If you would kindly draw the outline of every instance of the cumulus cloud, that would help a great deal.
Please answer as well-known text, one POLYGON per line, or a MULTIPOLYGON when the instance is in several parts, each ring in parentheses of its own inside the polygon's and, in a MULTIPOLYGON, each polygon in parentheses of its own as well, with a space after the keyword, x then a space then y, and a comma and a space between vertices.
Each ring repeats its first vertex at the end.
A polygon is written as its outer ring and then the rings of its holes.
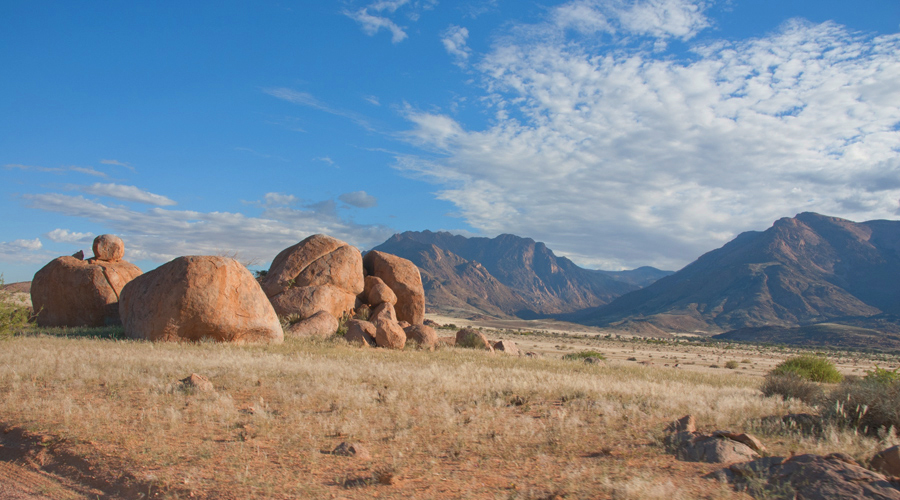
POLYGON ((364 191, 355 191, 357 192, 344 193, 339 196, 339 200, 350 205, 360 208, 370 208, 377 205, 377 198, 368 194, 364 191))
POLYGON ((467 40, 469 35, 468 28, 452 25, 442 33, 441 38, 443 44, 447 52, 454 58, 457 65, 461 66, 465 66, 472 50, 467 46, 467 40))
POLYGON ((23 263, 43 262, 47 260, 47 256, 44 252, 39 252, 43 247, 42 243, 38 237, 32 240, 19 239, 9 242, 0 242, 0 261, 23 263))
POLYGON ((45 235, 52 241, 59 243, 83 243, 90 242, 94 235, 91 233, 85 232, 85 233, 70 231, 66 229, 58 229, 53 230, 45 235))
MULTIPOLYGON (((360 225, 343 220, 338 214, 333 200, 296 207, 258 203, 264 209, 257 218, 238 213, 174 210, 155 207, 142 212, 125 207, 106 205, 84 197, 53 193, 24 195, 30 207, 69 216, 82 218, 108 227, 126 242, 126 257, 131 260, 147 260, 163 262, 181 255, 212 254, 239 254, 244 259, 268 262, 281 250, 315 233, 325 233, 363 248, 369 248, 382 242, 394 232, 385 226, 360 225)), ((274 193, 278 201, 287 201, 291 196, 274 193)))
MULTIPOLYGON (((455 204, 461 217, 486 234, 510 232, 539 239, 582 264, 614 269, 647 264, 676 269, 735 236, 737 231, 767 228, 775 219, 808 210, 859 220, 897 216, 900 186, 881 180, 897 178, 900 124, 900 36, 865 36, 836 25, 792 21, 770 36, 738 42, 720 41, 693 45, 694 56, 683 61, 636 46, 600 54, 580 38, 563 35, 537 40, 513 30, 513 36, 503 37, 477 66, 483 77, 486 99, 496 112, 493 124, 484 130, 468 130, 446 113, 410 111, 409 139, 437 154, 398 157, 397 168, 444 186, 438 196, 455 204)), ((615 26, 647 34, 688 39, 703 26, 702 5, 692 10, 685 1, 636 2, 615 13, 615 26)), ((576 18, 597 27, 614 18, 596 2, 584 1, 566 3, 565 9, 589 9, 560 22, 563 10, 551 11, 548 25, 571 31, 576 18)))
POLYGON ((82 186, 78 188, 85 193, 99 196, 110 197, 125 201, 129 201, 149 204, 159 206, 168 206, 175 205, 176 202, 165 196, 152 193, 141 189, 135 186, 122 185, 113 183, 96 183, 90 186, 82 186))
POLYGON ((299 201, 296 196, 287 194, 270 192, 264 195, 264 201, 265 205, 276 206, 283 206, 295 204, 299 201))
POLYGON ((649 36, 661 39, 672 38, 688 40, 711 24, 704 13, 708 2, 685 0, 575 0, 556 7, 551 11, 550 22, 545 28, 553 29, 572 30, 585 35, 601 32, 623 36, 649 36))

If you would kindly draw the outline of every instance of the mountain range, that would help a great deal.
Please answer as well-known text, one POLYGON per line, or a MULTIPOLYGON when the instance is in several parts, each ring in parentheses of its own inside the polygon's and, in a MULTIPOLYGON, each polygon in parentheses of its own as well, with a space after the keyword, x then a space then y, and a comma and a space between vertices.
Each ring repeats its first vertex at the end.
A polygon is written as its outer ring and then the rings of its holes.
POLYGON ((882 314, 893 315, 900 313, 900 221, 878 220, 859 223, 809 212, 776 221, 768 230, 742 233, 723 247, 705 254, 681 270, 646 287, 623 295, 607 304, 568 315, 566 319, 597 326, 613 326, 627 322, 645 322, 664 330, 717 332, 750 327, 793 327, 849 318, 871 317, 882 314))
POLYGON ((445 232, 426 231, 398 233, 374 249, 409 259, 419 267, 425 288, 427 305, 429 310, 471 316, 517 317, 528 319, 582 310, 606 304, 617 297, 635 290, 671 273, 648 267, 627 271, 600 271, 581 268, 567 258, 556 256, 545 244, 526 238, 505 234, 492 238, 476 237, 470 238, 445 232))

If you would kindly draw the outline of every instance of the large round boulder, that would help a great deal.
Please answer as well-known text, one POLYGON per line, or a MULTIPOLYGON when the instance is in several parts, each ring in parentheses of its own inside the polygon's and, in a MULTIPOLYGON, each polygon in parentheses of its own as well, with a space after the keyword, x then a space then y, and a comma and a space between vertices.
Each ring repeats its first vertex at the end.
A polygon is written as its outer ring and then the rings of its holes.
POLYGON ((338 319, 354 310, 358 295, 364 291, 364 280, 361 255, 358 249, 327 235, 317 234, 305 239, 299 243, 280 252, 275 258, 261 284, 266 295, 279 315, 296 314, 305 319, 320 311, 325 311, 338 319))
POLYGON ((212 256, 187 256, 177 258, 133 280, 121 291, 119 307, 126 335, 132 338, 160 341, 198 341, 206 339, 227 342, 279 342, 283 340, 283 331, 275 311, 249 270, 232 258, 212 256))
POLYGON ((398 320, 407 322, 413 325, 423 324, 425 309, 425 295, 420 273, 416 265, 409 260, 390 254, 374 250, 367 253, 363 261, 367 275, 378 277, 393 291, 397 298, 395 308, 398 320))
POLYGON ((71 256, 56 258, 39 270, 34 276, 31 286, 31 297, 37 324, 43 327, 95 327, 119 324, 118 302, 120 293, 125 285, 142 273, 138 267, 125 261, 110 262, 95 259, 85 260, 71 256))

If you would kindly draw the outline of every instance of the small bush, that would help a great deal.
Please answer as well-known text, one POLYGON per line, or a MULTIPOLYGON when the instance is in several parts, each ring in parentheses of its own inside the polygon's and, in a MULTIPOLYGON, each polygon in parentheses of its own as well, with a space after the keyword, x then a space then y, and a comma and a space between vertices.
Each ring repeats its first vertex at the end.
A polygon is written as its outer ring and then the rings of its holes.
POLYGON ((607 359, 603 354, 596 351, 589 350, 575 353, 571 353, 564 355, 562 359, 569 360, 580 360, 591 357, 596 358, 603 360, 607 359))
POLYGON ((840 382, 843 378, 832 363, 825 358, 807 355, 803 355, 788 359, 776 366, 771 373, 775 375, 784 375, 792 373, 804 379, 815 382, 836 383, 840 382))
POLYGON ((864 378, 849 378, 845 381, 825 399, 823 417, 838 425, 855 429, 874 436, 887 431, 900 429, 900 382, 886 382, 881 378, 868 376, 864 378))
POLYGON ((864 380, 882 384, 892 384, 900 382, 900 373, 898 373, 899 367, 892 370, 881 368, 876 365, 873 370, 867 370, 864 380))
POLYGON ((761 390, 766 397, 777 395, 781 396, 784 401, 792 398, 797 399, 807 404, 813 405, 820 401, 823 396, 823 391, 817 384, 794 373, 789 372, 784 374, 779 374, 771 373, 766 376, 761 390))
POLYGON ((729 360, 724 365, 726 369, 736 369, 739 367, 739 363, 737 361, 733 360, 729 360))
POLYGON ((29 309, 20 305, 15 303, 9 293, 3 290, 4 282, 2 274, 0 274, 0 339, 10 337, 23 329, 27 326, 30 315, 29 309))

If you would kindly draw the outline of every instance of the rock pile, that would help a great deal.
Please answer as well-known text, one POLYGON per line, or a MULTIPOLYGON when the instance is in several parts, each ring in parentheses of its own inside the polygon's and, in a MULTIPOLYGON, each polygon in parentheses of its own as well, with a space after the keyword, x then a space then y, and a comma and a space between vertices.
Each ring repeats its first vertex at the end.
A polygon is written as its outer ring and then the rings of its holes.
POLYGON ((666 430, 669 434, 665 437, 665 444, 680 460, 692 462, 721 463, 730 463, 747 461, 759 457, 759 453, 763 452, 765 448, 759 440, 750 434, 725 431, 715 431, 709 435, 697 431, 694 416, 688 415, 671 423, 666 430))
POLYGON ((31 296, 37 324, 46 327, 95 327, 120 324, 118 305, 120 294, 126 284, 143 273, 138 267, 122 259, 124 255, 124 244, 120 238, 112 235, 99 235, 93 242, 94 257, 83 261, 83 252, 79 252, 74 256, 54 259, 35 274, 31 287, 31 296))

